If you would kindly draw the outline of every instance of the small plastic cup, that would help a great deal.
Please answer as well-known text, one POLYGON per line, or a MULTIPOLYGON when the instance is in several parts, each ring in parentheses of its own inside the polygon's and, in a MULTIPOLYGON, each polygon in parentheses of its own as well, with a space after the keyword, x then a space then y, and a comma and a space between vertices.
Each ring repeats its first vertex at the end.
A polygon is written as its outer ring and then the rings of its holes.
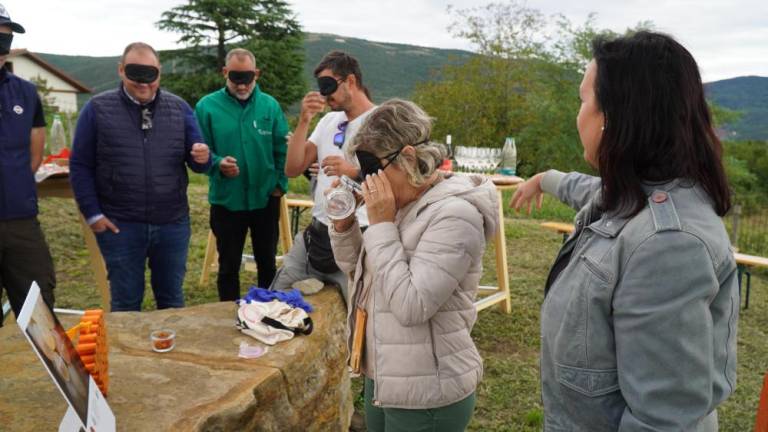
POLYGON ((176 335, 175 331, 168 329, 163 329, 159 330, 156 330, 151 333, 150 338, 152 346, 152 350, 156 352, 168 352, 172 350, 175 346, 175 339, 176 335))

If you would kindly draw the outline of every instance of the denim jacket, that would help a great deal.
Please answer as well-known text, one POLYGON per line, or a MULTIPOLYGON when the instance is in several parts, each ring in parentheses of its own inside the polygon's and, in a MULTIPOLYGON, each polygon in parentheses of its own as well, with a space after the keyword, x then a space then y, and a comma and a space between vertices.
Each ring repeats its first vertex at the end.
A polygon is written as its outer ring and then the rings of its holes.
POLYGON ((579 211, 575 219, 575 231, 564 244, 549 275, 541 316, 541 377, 546 431, 717 431, 718 427, 716 408, 734 391, 736 376, 736 339, 739 302, 736 266, 726 231, 702 187, 683 180, 645 186, 649 204, 636 215, 627 219, 600 212, 598 207, 600 179, 578 173, 565 174, 552 170, 543 177, 542 189, 579 211))

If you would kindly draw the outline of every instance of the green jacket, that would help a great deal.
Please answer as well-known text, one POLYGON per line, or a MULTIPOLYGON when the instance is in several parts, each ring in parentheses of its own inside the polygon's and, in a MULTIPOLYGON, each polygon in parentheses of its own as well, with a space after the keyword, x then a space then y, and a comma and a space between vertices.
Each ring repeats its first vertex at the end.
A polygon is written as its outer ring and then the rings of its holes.
POLYGON ((257 84, 247 104, 243 107, 237 99, 229 94, 225 88, 205 96, 196 105, 195 112, 202 134, 212 153, 213 162, 209 171, 209 203, 226 207, 229 211, 242 211, 266 208, 271 193, 277 185, 287 193, 287 178, 284 171, 287 147, 286 142, 288 127, 285 117, 277 101, 271 95, 261 92, 257 84), (222 175, 218 167, 225 156, 231 156, 236 159, 240 172, 237 177, 229 178, 222 175))

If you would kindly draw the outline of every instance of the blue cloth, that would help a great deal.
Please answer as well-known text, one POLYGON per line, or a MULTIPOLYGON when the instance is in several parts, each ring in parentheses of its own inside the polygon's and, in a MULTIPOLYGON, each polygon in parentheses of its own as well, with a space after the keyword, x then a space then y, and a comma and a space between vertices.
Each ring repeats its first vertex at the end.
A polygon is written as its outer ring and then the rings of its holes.
POLYGON ((186 102, 171 93, 159 90, 153 102, 146 105, 152 113, 152 129, 142 129, 142 107, 128 98, 123 89, 119 88, 96 95, 84 107, 78 120, 70 163, 70 180, 80 209, 87 220, 101 213, 110 218, 153 224, 160 224, 178 221, 188 212, 186 189, 188 181, 185 163, 193 172, 204 173, 211 166, 211 160, 204 164, 195 163, 190 153, 193 143, 204 142, 192 110, 186 102))
POLYGON ((295 288, 288 291, 273 291, 253 286, 250 289, 246 296, 239 301, 251 302, 249 301, 264 302, 269 302, 273 300, 276 300, 284 302, 293 307, 300 308, 309 313, 313 311, 312 306, 304 300, 301 291, 295 288))
POLYGON ((191 232, 189 216, 185 216, 180 222, 158 225, 111 220, 121 231, 116 234, 109 230, 95 235, 107 267, 111 294, 111 311, 140 311, 145 291, 145 266, 148 258, 151 274, 151 284, 158 309, 184 306, 184 297, 182 287, 186 269, 186 263, 191 232))
POLYGON ((0 68, 0 221, 35 217, 38 212, 35 180, 31 167, 30 139, 32 129, 41 125, 35 125, 35 113, 41 103, 35 85, 0 68))

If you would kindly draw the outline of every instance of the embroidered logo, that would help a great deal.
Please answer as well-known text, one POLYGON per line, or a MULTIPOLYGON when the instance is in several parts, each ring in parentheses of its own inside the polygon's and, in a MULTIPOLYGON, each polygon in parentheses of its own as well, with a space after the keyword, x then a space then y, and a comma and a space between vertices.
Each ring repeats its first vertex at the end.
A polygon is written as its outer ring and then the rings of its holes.
POLYGON ((23 107, 20 106, 20 105, 16 105, 13 107, 13 111, 18 115, 21 115, 24 111, 23 107))
POLYGON ((256 120, 253 120, 253 127, 256 129, 258 129, 258 125, 256 120))

